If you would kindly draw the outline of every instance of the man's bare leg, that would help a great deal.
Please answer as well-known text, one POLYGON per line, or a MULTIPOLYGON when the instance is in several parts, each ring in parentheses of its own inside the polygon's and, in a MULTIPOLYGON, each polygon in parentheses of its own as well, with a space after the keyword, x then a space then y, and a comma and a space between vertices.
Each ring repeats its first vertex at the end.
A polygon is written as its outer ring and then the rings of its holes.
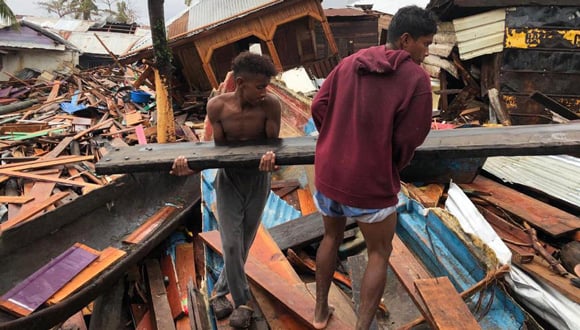
POLYGON ((344 217, 331 217, 323 216, 325 232, 317 252, 316 259, 316 300, 315 315, 313 324, 316 329, 321 329, 325 328, 333 311, 328 304, 328 295, 333 273, 336 269, 336 265, 338 249, 343 239, 346 220, 344 217))
POLYGON ((358 226, 364 236, 368 255, 368 263, 362 280, 360 298, 361 299, 358 314, 356 329, 361 330, 369 329, 372 321, 377 309, 385 288, 387 273, 388 259, 392 250, 392 240, 394 236, 397 218, 396 211, 383 221, 375 223, 366 223, 358 222, 358 226))

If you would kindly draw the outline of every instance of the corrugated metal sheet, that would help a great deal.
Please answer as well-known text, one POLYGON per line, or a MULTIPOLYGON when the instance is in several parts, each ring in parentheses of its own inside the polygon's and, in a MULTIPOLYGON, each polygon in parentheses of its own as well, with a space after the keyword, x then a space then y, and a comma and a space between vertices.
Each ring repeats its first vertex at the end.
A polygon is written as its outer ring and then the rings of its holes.
POLYGON ((453 20, 461 60, 466 60, 483 55, 501 52, 503 50, 505 23, 506 14, 505 9, 499 9, 484 13, 457 19, 453 20))
POLYGON ((557 155, 555 156, 529 156, 507 157, 489 157, 482 168, 505 182, 515 183, 535 189, 576 206, 580 208, 580 159, 575 157, 563 155, 557 155))
POLYGON ((28 21, 20 21, 21 26, 19 30, 7 28, 0 30, 2 36, 0 42, 0 47, 14 48, 61 50, 70 49, 75 51, 79 51, 75 46, 57 34, 28 21))
POLYGON ((71 32, 67 40, 75 45, 84 53, 104 55, 109 54, 97 39, 94 34, 96 33, 113 54, 118 55, 125 53, 130 48, 139 40, 143 37, 139 35, 119 33, 101 32, 94 32, 71 32))
POLYGON ((280 0, 239 0, 235 1, 227 0, 202 0, 189 8, 188 31, 197 31, 203 28, 208 29, 221 24, 230 19, 242 17, 243 15, 254 11, 265 6, 281 2, 280 0))
POLYGON ((25 16, 24 20, 31 22, 48 29, 63 31, 87 31, 96 22, 92 21, 62 18, 46 17, 29 16, 25 16))

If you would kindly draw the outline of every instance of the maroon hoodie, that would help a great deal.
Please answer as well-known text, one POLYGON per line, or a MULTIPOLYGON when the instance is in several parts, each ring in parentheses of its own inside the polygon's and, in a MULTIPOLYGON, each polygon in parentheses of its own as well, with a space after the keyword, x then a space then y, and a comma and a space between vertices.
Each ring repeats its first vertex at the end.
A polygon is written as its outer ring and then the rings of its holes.
POLYGON ((400 50, 386 50, 385 46, 377 46, 362 50, 342 60, 329 75, 316 95, 312 104, 312 115, 319 134, 315 157, 316 189, 333 200, 349 206, 368 209, 385 208, 396 204, 400 185, 399 173, 412 159, 414 151, 424 140, 429 132, 432 113, 432 100, 430 80, 425 71, 412 60, 408 52, 400 50))

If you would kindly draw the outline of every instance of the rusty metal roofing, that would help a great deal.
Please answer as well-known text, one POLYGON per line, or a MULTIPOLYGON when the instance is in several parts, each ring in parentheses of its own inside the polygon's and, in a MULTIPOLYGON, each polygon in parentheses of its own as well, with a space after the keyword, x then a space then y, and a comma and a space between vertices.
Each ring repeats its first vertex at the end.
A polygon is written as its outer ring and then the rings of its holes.
POLYGON ((505 182, 520 184, 537 190, 576 206, 580 208, 580 158, 564 155, 555 155, 551 156, 535 156, 491 157, 487 159, 483 167, 484 170, 499 178, 505 182))
POLYGON ((145 35, 141 34, 130 34, 106 32, 97 32, 91 31, 89 32, 73 32, 67 33, 68 37, 67 40, 78 47, 84 53, 107 55, 108 53, 95 36, 96 33, 113 54, 118 55, 125 53, 129 49, 145 35))

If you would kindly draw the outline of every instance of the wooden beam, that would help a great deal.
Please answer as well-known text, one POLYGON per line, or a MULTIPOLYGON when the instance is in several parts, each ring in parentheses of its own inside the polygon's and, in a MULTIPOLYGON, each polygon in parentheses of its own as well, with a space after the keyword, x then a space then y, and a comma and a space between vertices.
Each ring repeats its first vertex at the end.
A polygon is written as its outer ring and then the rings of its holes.
POLYGON ((479 175, 471 184, 460 184, 462 189, 471 191, 482 192, 478 197, 510 213, 531 224, 540 230, 554 237, 558 237, 566 234, 573 233, 580 229, 580 223, 577 216, 570 214, 548 204, 526 195, 497 182, 479 175))
MULTIPOLYGON (((307 245, 321 239, 324 233, 324 228, 323 226, 322 215, 318 212, 282 223, 269 229, 270 234, 280 249, 285 250, 289 248, 293 248, 307 245)), ((357 222, 351 219, 347 220, 346 229, 354 228, 357 222)))
POLYGON ((136 244, 142 241, 157 228, 167 219, 177 211, 177 207, 171 206, 165 206, 153 215, 144 223, 133 232, 123 239, 123 243, 136 244))
POLYGON ((149 287, 151 295, 151 300, 155 322, 157 329, 175 330, 175 325, 169 304, 160 265, 158 261, 154 259, 147 259, 145 262, 149 287))
POLYGON ((448 330, 475 329, 481 329, 481 328, 471 312, 452 284, 448 277, 440 277, 431 279, 420 279, 415 281, 414 284, 427 309, 432 321, 431 327, 436 330, 443 329, 448 330))
MULTIPOLYGON (((109 153, 96 164, 96 171, 100 174, 129 173, 147 171, 169 171, 175 158, 180 155, 186 156, 190 167, 198 169, 208 168, 258 166, 261 157, 266 151, 274 150, 278 165, 313 164, 317 137, 308 136, 279 139, 257 142, 251 142, 216 146, 213 142, 184 143, 168 145, 160 144, 150 144, 146 146, 132 146, 120 148, 109 153)), ((489 128, 468 128, 448 130, 432 130, 425 141, 415 152, 414 160, 432 161, 438 159, 452 159, 477 157, 528 155, 564 154, 577 152, 580 145, 580 122, 564 124, 530 125, 489 128)))

